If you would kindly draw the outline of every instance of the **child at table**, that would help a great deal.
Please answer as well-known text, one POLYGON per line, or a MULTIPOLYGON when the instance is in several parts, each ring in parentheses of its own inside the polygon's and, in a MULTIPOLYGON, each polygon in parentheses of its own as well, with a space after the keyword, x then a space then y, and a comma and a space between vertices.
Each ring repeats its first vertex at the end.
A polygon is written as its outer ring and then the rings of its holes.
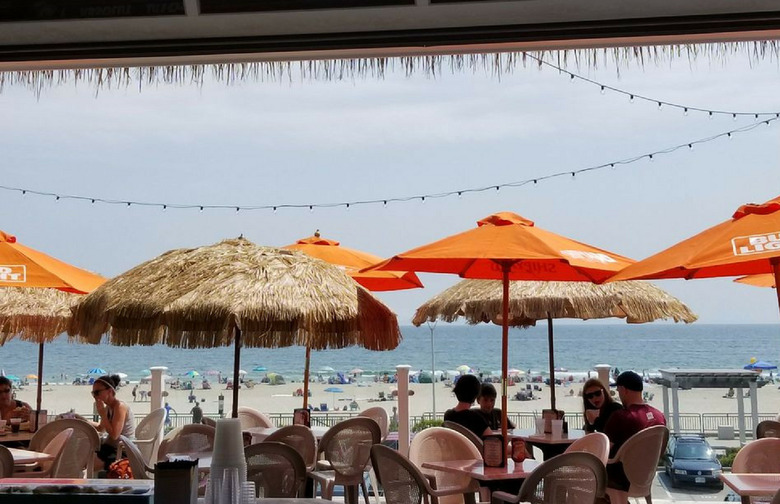
MULTIPOLYGON (((501 422, 502 410, 495 408, 495 403, 497 396, 497 392, 494 386, 490 383, 482 383, 479 395, 477 401, 480 407, 473 409, 485 419, 491 430, 497 430, 501 429, 501 422)), ((515 425, 507 418, 508 429, 514 429, 515 425)))

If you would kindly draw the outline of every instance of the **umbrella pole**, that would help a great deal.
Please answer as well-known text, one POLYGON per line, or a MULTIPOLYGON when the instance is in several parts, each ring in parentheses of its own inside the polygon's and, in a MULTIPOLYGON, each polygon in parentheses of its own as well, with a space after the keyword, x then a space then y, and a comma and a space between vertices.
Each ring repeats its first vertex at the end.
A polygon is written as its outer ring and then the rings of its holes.
POLYGON ((508 386, 507 380, 508 374, 508 328, 509 306, 509 275, 512 263, 508 261, 503 263, 502 262, 503 278, 502 321, 502 404, 501 427, 502 436, 505 441, 507 440, 508 422, 508 400, 507 402, 508 386))
POLYGON ((233 393, 232 418, 238 418, 238 403, 239 381, 240 352, 241 346, 241 331, 236 324, 234 331, 234 354, 233 393))
POLYGON ((308 393, 309 387, 310 365, 310 360, 311 348, 307 345, 306 349, 305 362, 304 374, 303 395, 303 408, 308 408, 308 393))
POLYGON ((37 389, 36 408, 35 421, 34 426, 36 432, 38 428, 38 424, 39 412, 41 411, 42 401, 42 393, 43 371, 44 347, 44 342, 39 343, 38 368, 38 380, 37 389))
POLYGON ((547 317, 548 327, 548 340, 549 362, 550 381, 551 391, 551 407, 554 411, 556 409, 555 386, 554 361, 553 325, 552 317, 548 311, 547 317))
POLYGON ((770 262, 772 266, 774 275, 775 287, 776 294, 778 298, 778 305, 780 308, 780 286, 780 269, 780 258, 771 258, 770 262))

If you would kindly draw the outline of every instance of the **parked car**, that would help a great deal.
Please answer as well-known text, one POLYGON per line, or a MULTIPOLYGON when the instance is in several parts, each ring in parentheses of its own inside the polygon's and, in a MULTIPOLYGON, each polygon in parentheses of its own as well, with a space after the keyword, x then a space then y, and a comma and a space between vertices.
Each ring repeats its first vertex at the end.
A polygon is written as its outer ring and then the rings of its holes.
POLYGON ((700 436, 684 435, 676 435, 670 437, 664 459, 665 470, 670 480, 672 487, 677 487, 684 483, 694 485, 711 486, 723 489, 723 483, 718 479, 723 469, 707 440, 700 436))

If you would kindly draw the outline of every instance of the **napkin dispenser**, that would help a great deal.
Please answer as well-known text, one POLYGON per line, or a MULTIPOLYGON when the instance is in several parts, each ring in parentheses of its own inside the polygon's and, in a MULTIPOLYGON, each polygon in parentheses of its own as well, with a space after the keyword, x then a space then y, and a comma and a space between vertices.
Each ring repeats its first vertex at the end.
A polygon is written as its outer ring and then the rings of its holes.
POLYGON ((198 498, 198 460, 176 460, 167 462, 160 462, 155 465, 154 478, 154 489, 155 501, 170 504, 197 504, 198 498))
POLYGON ((563 420, 565 413, 563 410, 551 409, 542 409, 542 417, 544 420, 544 432, 548 434, 552 432, 552 420, 563 420))

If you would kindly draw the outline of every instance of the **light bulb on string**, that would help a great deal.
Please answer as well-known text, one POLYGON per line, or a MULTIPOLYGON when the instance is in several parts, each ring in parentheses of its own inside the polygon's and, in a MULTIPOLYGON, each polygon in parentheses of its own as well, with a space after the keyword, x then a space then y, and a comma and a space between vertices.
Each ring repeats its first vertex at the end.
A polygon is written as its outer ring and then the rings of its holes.
POLYGON ((309 205, 309 209, 310 213, 313 213, 313 205, 309 205))
POLYGON ((463 192, 459 191, 457 193, 458 198, 461 199, 462 199, 462 193, 463 192))
POLYGON ((629 94, 629 99, 630 103, 634 104, 634 96, 632 93, 630 96, 629 94))
POLYGON ((649 162, 653 162, 654 161, 654 157, 653 154, 649 154, 648 156, 649 162))
POLYGON ((240 207, 236 207, 235 209, 235 213, 238 214, 240 211, 240 207))
POLYGON ((425 203, 425 196, 421 196, 421 203, 425 203))
POLYGON ((274 214, 278 213, 277 212, 277 207, 275 206, 274 205, 273 209, 272 209, 274 214))
POLYGON ((736 121, 737 119, 737 115, 735 112, 733 115, 732 113, 732 117, 733 121, 736 121))
POLYGON ((204 207, 203 206, 199 206, 199 212, 202 213, 204 209, 204 207))
POLYGON ((605 87, 603 84, 600 88, 600 92, 603 96, 605 93, 605 87))
POLYGON ((684 109, 684 116, 688 116, 688 109, 686 106, 684 109))
POLYGON ((690 143, 688 145, 689 150, 693 150, 693 145, 694 144, 690 143))
POLYGON ((167 205, 162 205, 162 210, 165 211, 167 210, 167 205))
POLYGON ((657 104, 658 106, 658 110, 661 111, 663 106, 662 102, 658 102, 657 104))
POLYGON ((710 119, 714 118, 713 117, 713 112, 711 111, 708 112, 709 118, 710 119))
POLYGON ((348 212, 350 208, 350 204, 348 203, 345 204, 345 208, 348 212))

